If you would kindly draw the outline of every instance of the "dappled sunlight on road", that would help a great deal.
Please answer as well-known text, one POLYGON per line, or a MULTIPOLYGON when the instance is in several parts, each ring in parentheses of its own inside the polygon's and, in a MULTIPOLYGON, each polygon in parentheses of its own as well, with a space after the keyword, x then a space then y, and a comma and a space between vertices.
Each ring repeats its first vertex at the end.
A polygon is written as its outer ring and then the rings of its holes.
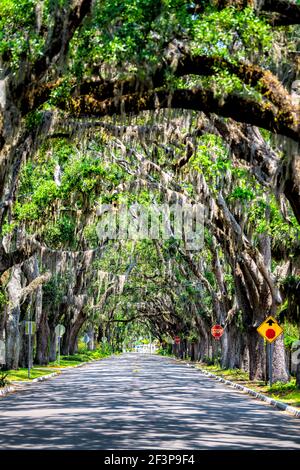
POLYGON ((224 386, 204 376, 199 372, 169 359, 156 356, 133 354, 123 354, 76 369, 66 371, 60 376, 43 383, 31 384, 26 391, 11 395, 0 400, 0 443, 2 448, 75 449, 152 449, 156 448, 171 449, 285 449, 300 448, 300 420, 263 404, 240 392, 224 386))

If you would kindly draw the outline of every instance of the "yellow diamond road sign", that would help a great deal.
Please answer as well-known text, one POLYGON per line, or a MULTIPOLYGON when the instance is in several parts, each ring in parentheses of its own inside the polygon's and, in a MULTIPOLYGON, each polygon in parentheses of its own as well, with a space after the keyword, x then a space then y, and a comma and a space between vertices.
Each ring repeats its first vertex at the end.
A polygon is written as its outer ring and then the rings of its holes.
POLYGON ((265 320, 264 320, 257 329, 258 333, 266 340, 270 343, 271 343, 276 340, 276 338, 282 334, 283 330, 274 317, 270 316, 265 320))

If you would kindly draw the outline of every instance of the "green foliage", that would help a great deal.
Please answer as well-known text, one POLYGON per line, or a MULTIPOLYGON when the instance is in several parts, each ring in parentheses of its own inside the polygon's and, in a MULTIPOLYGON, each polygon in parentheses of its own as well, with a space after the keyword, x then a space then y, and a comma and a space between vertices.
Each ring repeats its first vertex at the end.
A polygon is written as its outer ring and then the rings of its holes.
POLYGON ((137 71, 141 77, 145 75, 145 69, 159 63, 164 44, 171 39, 173 34, 180 30, 180 24, 187 24, 188 18, 185 9, 186 5, 184 1, 136 0, 129 0, 125 2, 121 0, 111 0, 104 2, 96 2, 93 17, 81 32, 76 34, 72 42, 71 53, 73 61, 73 71, 77 76, 88 75, 98 67, 94 64, 100 64, 103 60, 108 64, 120 65, 120 74, 129 74, 137 71))
POLYGON ((47 180, 40 183, 40 184, 33 193, 31 197, 31 201, 23 204, 17 202, 15 206, 15 213, 19 221, 26 220, 34 220, 38 219, 40 214, 58 197, 59 192, 55 182, 50 180, 47 180))
POLYGON ((108 172, 99 160, 87 155, 85 156, 74 156, 65 167, 62 179, 61 189, 62 193, 66 194, 73 190, 75 190, 84 193, 90 193, 93 189, 94 191, 102 178, 106 176, 108 172))
POLYGON ((295 382, 294 380, 292 381, 287 383, 277 382, 272 385, 272 387, 269 387, 268 391, 275 394, 280 394, 288 392, 296 391, 297 389, 297 387, 295 382))
POLYGON ((64 294, 69 281, 68 276, 56 275, 52 275, 51 279, 48 282, 43 284, 43 304, 49 306, 53 307, 55 309, 57 308, 62 300, 64 294))
POLYGON ((12 233, 18 225, 17 222, 14 222, 10 223, 4 223, 2 227, 2 235, 5 236, 12 233))
POLYGON ((50 204, 57 198, 58 194, 58 189, 56 183, 53 181, 45 181, 40 184, 38 188, 33 195, 32 199, 35 204, 41 209, 46 207, 50 204))
POLYGON ((75 221, 70 217, 65 215, 60 217, 55 223, 48 223, 45 227, 43 233, 46 244, 51 247, 55 248, 59 248, 65 245, 72 246, 74 242, 75 230, 75 221))
POLYGON ((189 162, 189 165, 194 169, 204 174, 210 188, 214 192, 216 192, 220 185, 223 178, 232 166, 228 152, 221 138, 213 134, 206 134, 200 138, 197 147, 197 152, 192 157, 189 162))
POLYGON ((281 281, 281 287, 283 291, 286 300, 280 313, 280 317, 288 321, 290 325, 288 334, 292 337, 294 341, 299 334, 299 332, 297 336, 295 329, 293 329, 292 325, 299 325, 300 315, 300 276, 296 275, 289 275, 281 281))
POLYGON ((96 229, 97 227, 97 223, 93 223, 93 224, 86 225, 83 230, 83 234, 86 241, 88 242, 89 246, 91 246, 95 248, 98 245, 99 241, 96 229))
POLYGON ((41 125, 43 118, 43 112, 41 111, 32 111, 26 115, 25 122, 27 129, 31 131, 36 129, 41 125))
POLYGON ((0 287, 0 311, 2 310, 7 303, 8 301, 7 295, 4 289, 2 288, 4 287, 0 287))
POLYGON ((98 345, 96 349, 91 351, 86 348, 86 347, 79 348, 79 352, 78 353, 74 355, 64 356, 61 358, 70 361, 88 362, 88 361, 101 359, 102 358, 110 356, 112 353, 112 349, 110 345, 106 343, 107 344, 104 344, 98 345))
POLYGON ((170 344, 168 344, 164 347, 158 348, 157 353, 158 354, 162 356, 167 356, 171 357, 173 356, 172 351, 172 345, 170 344))
POLYGON ((40 211, 37 205, 33 202, 26 203, 21 205, 17 202, 15 205, 15 214, 17 218, 20 221, 31 220, 36 220, 38 219, 40 215, 40 211))
POLYGON ((36 2, 35 0, 6 0, 1 0, 0 5, 0 54, 5 61, 9 63, 13 71, 16 73, 20 64, 21 59, 27 57, 32 60, 36 58, 41 54, 45 40, 36 32, 36 14, 35 10, 36 2))
POLYGON ((208 366, 214 366, 216 363, 216 359, 214 358, 212 358, 208 356, 204 356, 202 360, 204 364, 206 364, 208 366))
POLYGON ((253 203, 249 209, 248 219, 250 223, 255 224, 256 228, 256 233, 268 233, 272 238, 272 244, 274 249, 278 248, 282 249, 283 247, 288 250, 297 246, 299 239, 300 227, 293 215, 290 216, 288 221, 284 219, 277 202, 274 196, 270 194, 267 202, 264 196, 258 194, 256 198, 253 199, 253 203))
POLYGON ((228 198, 238 200, 242 202, 245 202, 253 200, 255 196, 253 191, 247 187, 240 187, 236 186, 228 198))
POLYGON ((67 164, 69 160, 71 160, 72 156, 74 156, 76 152, 76 147, 71 143, 64 139, 58 138, 53 143, 53 147, 52 145, 51 149, 53 153, 53 159, 58 162, 58 164, 63 166, 67 164))
POLYGON ((49 100, 49 104, 54 105, 58 105, 62 102, 66 102, 69 97, 71 93, 73 86, 72 82, 71 77, 65 76, 62 82, 60 85, 53 89, 50 96, 49 100))
POLYGON ((212 56, 217 55, 233 61, 244 59, 248 57, 252 59, 260 54, 270 51, 272 46, 272 28, 261 18, 259 18, 251 8, 246 8, 242 10, 237 10, 233 7, 228 7, 220 11, 210 8, 194 22, 193 27, 194 36, 193 47, 194 53, 211 55, 212 56))

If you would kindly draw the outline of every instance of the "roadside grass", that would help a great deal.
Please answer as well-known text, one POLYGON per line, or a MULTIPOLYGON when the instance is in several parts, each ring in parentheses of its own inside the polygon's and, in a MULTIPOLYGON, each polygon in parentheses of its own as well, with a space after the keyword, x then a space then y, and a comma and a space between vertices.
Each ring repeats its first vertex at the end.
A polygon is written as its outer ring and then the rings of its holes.
POLYGON ((82 348, 76 354, 67 356, 60 356, 60 362, 56 361, 44 366, 40 365, 34 365, 30 372, 30 380, 28 377, 28 368, 20 368, 17 370, 10 370, 2 373, 6 375, 5 380, 6 384, 16 381, 20 382, 25 381, 29 381, 39 377, 48 375, 54 372, 59 372, 60 369, 77 366, 83 363, 101 359, 107 357, 111 355, 111 350, 107 347, 103 347, 92 351, 82 348))
POLYGON ((63 368, 68 367, 73 367, 82 363, 101 359, 107 357, 111 355, 111 352, 107 349, 108 350, 103 349, 97 349, 93 351, 90 351, 86 349, 82 349, 77 353, 73 355, 61 356, 60 361, 51 362, 47 367, 63 368))
POLYGON ((207 365, 203 363, 199 364, 195 364, 197 368, 200 368, 231 381, 238 383, 258 392, 260 392, 274 399, 278 400, 295 407, 300 407, 300 390, 296 386, 296 379, 292 378, 286 385, 279 382, 272 385, 272 388, 263 381, 250 381, 248 377, 248 373, 238 369, 223 369, 217 365, 207 365))
POLYGON ((160 348, 157 350, 157 354, 163 356, 168 357, 172 357, 176 358, 175 357, 172 353, 173 352, 170 352, 162 348, 160 348))
POLYGON ((4 373, 8 374, 6 378, 8 382, 17 381, 28 381, 42 376, 51 374, 55 370, 48 369, 45 367, 39 366, 37 369, 33 368, 30 373, 30 379, 28 379, 28 369, 26 368, 21 368, 17 370, 11 370, 4 373))

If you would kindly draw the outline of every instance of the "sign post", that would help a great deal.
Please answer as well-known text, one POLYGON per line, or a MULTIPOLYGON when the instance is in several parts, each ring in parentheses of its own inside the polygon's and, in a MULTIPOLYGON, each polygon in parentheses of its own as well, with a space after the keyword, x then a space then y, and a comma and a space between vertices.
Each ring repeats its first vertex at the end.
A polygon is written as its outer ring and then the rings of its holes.
POLYGON ((58 350, 58 363, 60 366, 60 344, 61 338, 63 335, 65 331, 65 329, 64 325, 60 324, 58 324, 55 328, 55 333, 57 338, 58 350))
MULTIPOLYGON (((222 336, 224 332, 224 328, 220 325, 219 324, 215 324, 211 329, 211 333, 215 340, 219 341, 222 336)), ((221 356, 221 346, 218 346, 217 349, 217 364, 219 364, 219 352, 221 356)))
POLYGON ((31 366, 31 339, 32 335, 34 335, 36 331, 36 323, 32 321, 25 321, 25 333, 28 337, 28 377, 30 380, 31 366))
POLYGON ((274 345, 273 343, 269 343, 268 346, 268 360, 269 366, 268 364, 269 374, 269 382, 270 386, 272 386, 273 380, 273 365, 272 367, 273 361, 273 353, 274 345))
POLYGON ((2 340, 0 340, 0 366, 6 363, 5 344, 6 343, 2 340))
POLYGON ((180 337, 179 336, 175 336, 174 339, 175 344, 178 345, 180 344, 180 337))
POLYGON ((257 329, 257 332, 269 343, 267 350, 268 351, 267 355, 269 374, 269 385, 272 386, 273 380, 273 352, 274 346, 273 342, 283 333, 283 330, 274 317, 270 316, 261 323, 257 329))

